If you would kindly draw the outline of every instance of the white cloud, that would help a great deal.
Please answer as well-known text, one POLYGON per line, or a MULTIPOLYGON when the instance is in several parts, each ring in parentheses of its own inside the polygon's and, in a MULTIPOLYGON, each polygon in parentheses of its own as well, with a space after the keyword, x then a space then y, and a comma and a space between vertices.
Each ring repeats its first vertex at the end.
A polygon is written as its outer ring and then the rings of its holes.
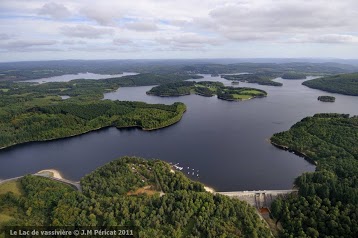
POLYGON ((9 34, 1 33, 0 34, 0 40, 8 40, 12 38, 9 34))
POLYGON ((65 26, 60 29, 62 33, 66 36, 73 37, 85 38, 92 39, 97 39, 107 35, 112 35, 114 32, 114 30, 110 28, 98 27, 87 25, 79 25, 75 26, 65 26))
MULTIPOLYGON (((358 0, 343 0, 337 1, 317 0, 184 0, 178 1, 156 0, 107 0, 103 1, 91 0, 66 0, 56 1, 34 0, 1 0, 0 15, 0 47, 6 46, 10 49, 25 49, 33 52, 33 56, 37 57, 37 51, 54 47, 54 50, 62 50, 70 55, 69 47, 80 48, 95 52, 97 57, 102 57, 99 49, 111 49, 105 52, 115 49, 121 49, 129 54, 130 50, 141 51, 140 57, 152 57, 153 50, 157 49, 163 53, 168 52, 168 57, 176 57, 171 51, 184 51, 187 55, 195 57, 198 52, 221 57, 234 57, 237 52, 245 53, 236 56, 245 57, 250 57, 249 51, 256 52, 253 56, 269 57, 277 52, 285 56, 286 49, 291 48, 298 55, 305 53, 308 57, 313 56, 332 54, 332 57, 351 55, 358 50, 358 20, 358 0), (15 39, 36 39, 37 43, 56 41, 56 45, 38 45, 26 46, 25 42, 16 42, 15 39), (54 21, 43 16, 50 16, 54 21)), ((82 52, 78 57, 85 56, 82 52)))
POLYGON ((129 39, 123 38, 116 38, 114 39, 113 40, 113 44, 118 45, 129 45, 133 44, 133 41, 129 39))
POLYGON ((200 49, 204 48, 208 46, 214 46, 218 45, 222 42, 221 41, 215 38, 206 36, 202 36, 194 33, 182 33, 184 34, 179 34, 172 37, 166 38, 167 37, 157 38, 156 41, 162 45, 163 45, 171 46, 171 48, 180 49, 197 49, 201 48, 200 49))
POLYGON ((140 31, 144 32, 151 31, 157 31, 158 29, 157 25, 153 22, 132 22, 125 24, 125 26, 128 29, 136 31, 140 31))
POLYGON ((38 12, 39 15, 47 15, 52 17, 53 18, 58 19, 62 19, 70 16, 71 14, 70 12, 64 5, 52 2, 51 3, 47 3, 42 6, 43 7, 39 9, 38 12))
POLYGON ((16 41, 11 41, 5 45, 11 48, 21 48, 37 46, 44 46, 53 45, 57 43, 57 41, 53 40, 20 40, 16 41))
POLYGON ((63 40, 61 43, 64 45, 76 45, 80 44, 83 45, 87 43, 86 41, 80 40, 63 40))
POLYGON ((34 51, 32 50, 38 51, 49 50, 48 46, 53 46, 57 44, 58 42, 54 40, 17 40, 15 41, 11 41, 3 43, 0 43, 0 47, 1 51, 6 52, 7 51, 11 52, 12 51, 34 51))
POLYGON ((98 24, 110 26, 111 25, 115 25, 115 19, 118 19, 122 17, 120 10, 114 5, 108 4, 104 5, 96 3, 94 4, 89 4, 84 7, 80 9, 80 13, 87 17, 89 19, 96 21, 98 24))
POLYGON ((209 14, 211 19, 202 20, 207 25, 203 24, 206 27, 223 35, 229 39, 242 41, 253 40, 263 40, 270 41, 291 35, 306 33, 314 34, 332 34, 332 31, 341 31, 352 29, 358 26, 357 22, 351 20, 357 17, 357 4, 350 0, 330 2, 329 4, 322 0, 309 1, 295 0, 288 1, 276 0, 260 0, 258 1, 244 1, 237 3, 224 5, 211 10, 209 14))
POLYGON ((349 35, 343 34, 324 34, 322 35, 305 35, 297 36, 288 40, 287 42, 290 43, 316 43, 335 44, 341 44, 358 43, 358 36, 349 35))

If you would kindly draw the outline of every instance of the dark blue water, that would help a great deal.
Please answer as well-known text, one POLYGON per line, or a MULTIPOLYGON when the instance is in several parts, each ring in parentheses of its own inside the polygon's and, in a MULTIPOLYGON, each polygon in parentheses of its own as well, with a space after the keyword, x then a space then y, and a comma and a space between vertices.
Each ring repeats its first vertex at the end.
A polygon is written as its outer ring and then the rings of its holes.
MULTIPOLYGON (((275 148, 267 140, 273 133, 289 129, 296 122, 307 116, 320 112, 333 112, 358 114, 358 97, 347 96, 328 93, 301 86, 302 80, 288 80, 276 79, 284 84, 283 88, 241 83, 239 86, 257 87, 266 90, 269 94, 267 98, 238 102, 231 102, 220 100, 215 97, 209 98, 193 95, 181 97, 165 98, 149 96, 144 93, 152 87, 121 88, 116 92, 105 94, 105 99, 133 100, 149 102, 170 104, 177 101, 185 102, 188 109, 181 121, 173 126, 160 130, 148 132, 137 129, 129 129, 119 130, 115 128, 109 128, 79 136, 71 138, 49 142, 31 143, 17 146, 0 152, 0 178, 7 178, 51 168, 60 170, 66 178, 76 180, 100 166, 116 158, 126 155, 134 155, 149 158, 157 158, 184 166, 186 175, 190 166, 190 178, 197 178, 197 172, 192 176, 192 168, 200 171, 198 180, 220 191, 266 189, 284 189, 291 188, 294 178, 306 171, 313 171, 314 167, 302 158, 288 152, 275 148), (325 103, 317 100, 318 95, 333 95, 337 98, 335 103, 325 103)), ((220 80, 230 86, 230 81, 206 76, 204 80, 220 80)))

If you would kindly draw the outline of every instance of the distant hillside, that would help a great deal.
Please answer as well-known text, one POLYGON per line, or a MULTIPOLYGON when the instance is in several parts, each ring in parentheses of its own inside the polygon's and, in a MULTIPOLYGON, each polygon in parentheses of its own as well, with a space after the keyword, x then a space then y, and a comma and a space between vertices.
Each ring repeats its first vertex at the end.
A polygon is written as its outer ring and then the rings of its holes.
POLYGON ((314 79, 303 82, 302 84, 311 88, 318 89, 329 92, 343 94, 347 95, 358 96, 358 73, 353 73, 351 74, 343 74, 332 76, 314 79))
POLYGON ((258 59, 212 59, 204 60, 196 59, 186 60, 181 60, 70 60, 48 61, 16 62, 0 63, 0 80, 20 80, 35 79, 47 77, 88 72, 102 74, 119 74, 123 72, 152 73, 160 74, 179 73, 192 73, 223 74, 243 72, 253 73, 276 74, 279 76, 287 72, 305 73, 306 75, 350 73, 358 71, 357 65, 353 66, 345 62, 341 63, 327 62, 322 63, 320 62, 316 63, 298 59, 294 62, 285 60, 280 61, 276 60, 254 62, 258 59))

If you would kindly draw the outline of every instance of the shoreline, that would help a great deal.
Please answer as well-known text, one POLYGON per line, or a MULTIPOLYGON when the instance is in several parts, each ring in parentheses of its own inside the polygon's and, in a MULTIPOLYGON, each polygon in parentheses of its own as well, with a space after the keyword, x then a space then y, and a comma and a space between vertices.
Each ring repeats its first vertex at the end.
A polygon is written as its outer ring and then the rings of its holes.
POLYGON ((215 194, 216 192, 214 189, 208 186, 204 185, 204 188, 206 192, 211 192, 209 193, 215 194))
POLYGON ((51 177, 58 179, 64 179, 64 178, 60 172, 61 171, 59 171, 55 169, 44 169, 46 170, 42 170, 34 174, 43 174, 47 173, 51 174, 52 172, 52 176, 48 176, 51 177))
POLYGON ((309 157, 305 154, 304 153, 293 149, 288 147, 288 146, 281 145, 274 142, 270 139, 267 140, 271 143, 271 144, 277 148, 290 152, 291 152, 297 155, 298 156, 303 158, 307 161, 313 165, 317 166, 318 164, 318 162, 309 157))
POLYGON ((11 149, 13 147, 28 144, 26 143, 31 143, 44 142, 61 140, 70 138, 87 134, 88 133, 103 130, 109 128, 114 127, 120 130, 121 129, 128 129, 135 128, 140 129, 144 131, 152 131, 162 129, 173 125, 177 123, 181 120, 183 116, 186 111, 186 107, 185 110, 181 113, 180 118, 169 124, 154 128, 145 128, 143 127, 138 125, 134 125, 119 127, 115 125, 112 125, 100 127, 85 131, 81 133, 69 135, 67 136, 56 138, 45 139, 29 141, 17 143, 14 143, 7 146, 0 147, 0 151, 1 150, 11 149))

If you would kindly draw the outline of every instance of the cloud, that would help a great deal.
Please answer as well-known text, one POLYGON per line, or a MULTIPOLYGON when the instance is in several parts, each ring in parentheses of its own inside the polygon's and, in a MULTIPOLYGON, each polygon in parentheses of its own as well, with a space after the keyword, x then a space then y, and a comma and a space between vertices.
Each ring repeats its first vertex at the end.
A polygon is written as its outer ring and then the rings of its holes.
POLYGON ((71 14, 71 13, 64 5, 52 2, 51 3, 47 3, 42 6, 43 7, 39 9, 38 12, 39 15, 46 15, 51 17, 55 19, 62 19, 70 16, 71 14))
POLYGON ((8 40, 12 38, 10 35, 4 33, 0 33, 0 40, 8 40))
MULTIPOLYGON (((156 50, 161 51, 163 57, 176 57, 175 51, 185 51, 185 55, 196 57, 199 51, 216 57, 247 57, 254 56, 265 57, 282 55, 286 57, 291 49, 291 56, 317 56, 319 52, 324 55, 356 57, 358 30, 358 7, 357 0, 345 0, 337 1, 317 0, 190 0, 173 1, 159 0, 154 1, 142 0, 108 0, 104 1, 86 0, 63 0, 59 1, 49 0, 1 0, 0 14, 2 19, 0 26, 0 47, 7 47, 0 56, 5 59, 14 51, 32 51, 34 58, 38 57, 35 51, 54 50, 62 50, 64 57, 87 57, 93 51, 92 57, 112 57, 111 51, 120 49, 124 51, 137 50, 141 55, 133 54, 133 57, 153 57, 157 55, 156 50), (81 49, 79 55, 70 52, 71 47, 81 49), (101 50, 106 50, 107 54, 100 54, 101 50), (57 42, 53 46, 45 44, 49 43, 57 42)), ((129 52, 126 56, 132 57, 129 52)))
POLYGON ((87 43, 86 41, 80 40, 63 40, 61 43, 64 45, 75 45, 79 44, 83 45, 87 43))
POLYGON ((220 44, 221 41, 215 38, 206 36, 202 36, 194 33, 184 33, 169 38, 165 38, 165 37, 156 39, 157 42, 164 45, 171 45, 172 47, 181 48, 202 48, 209 45, 215 46, 220 44))
POLYGON ((111 26, 115 25, 115 19, 117 19, 121 18, 120 10, 114 5, 114 6, 110 4, 109 5, 97 4, 88 4, 90 5, 86 6, 80 10, 80 13, 84 15, 89 19, 96 21, 98 24, 107 26, 111 26))
POLYGON ((10 51, 8 52, 17 51, 37 51, 52 50, 46 46, 52 46, 57 44, 58 42, 54 40, 18 40, 16 41, 10 41, 5 43, 1 43, 0 45, 1 51, 10 51))
POLYGON ((57 43, 57 41, 53 40, 20 40, 16 41, 12 41, 5 44, 7 47, 12 48, 23 48, 37 46, 46 46, 53 45, 57 43))
POLYGON ((171 19, 170 21, 169 19, 169 23, 174 26, 179 26, 183 27, 181 26, 186 26, 191 23, 189 20, 173 19, 171 19))
POLYGON ((209 19, 200 19, 198 20, 202 27, 219 33, 231 40, 245 41, 256 40, 263 40, 270 41, 291 35, 301 34, 309 32, 314 35, 323 33, 328 34, 333 30, 340 31, 354 27, 358 27, 358 24, 351 20, 358 17, 357 13, 354 9, 353 1, 330 2, 330 4, 325 3, 323 0, 309 1, 293 0, 289 1, 275 0, 261 0, 257 1, 241 1, 237 3, 231 3, 212 9, 209 13, 209 19))
POLYGON ((358 36, 349 35, 343 34, 325 34, 321 35, 309 35, 297 36, 293 38, 291 38, 286 42, 291 43, 315 43, 336 44, 341 44, 358 43, 358 36))
POLYGON ((152 31, 157 31, 158 29, 157 25, 153 22, 131 22, 126 24, 125 23, 125 27, 130 30, 139 31, 147 32, 152 31))
POLYGON ((117 38, 113 39, 113 44, 118 45, 128 45, 133 44, 133 41, 125 38, 117 38))
POLYGON ((71 47, 68 49, 72 51, 89 52, 109 52, 124 53, 128 52, 132 53, 134 52, 138 52, 139 50, 135 48, 124 48, 112 46, 102 46, 104 47, 98 46, 94 46, 96 47, 90 46, 86 46, 84 47, 71 47))
POLYGON ((261 29, 264 28, 269 30, 278 29, 284 30, 301 28, 310 29, 315 28, 344 26, 351 22, 350 18, 343 17, 339 10, 344 10, 345 5, 332 3, 330 4, 324 4, 324 1, 306 1, 302 4, 302 0, 280 1, 269 0, 267 1, 256 1, 227 5, 213 9, 209 14, 216 22, 222 26, 238 28, 257 27, 261 29))
POLYGON ((84 38, 93 39, 97 39, 107 35, 111 35, 114 34, 114 30, 111 28, 98 27, 87 25, 78 25, 76 26, 65 26, 60 28, 61 33, 65 35, 65 36, 74 37, 84 38))

